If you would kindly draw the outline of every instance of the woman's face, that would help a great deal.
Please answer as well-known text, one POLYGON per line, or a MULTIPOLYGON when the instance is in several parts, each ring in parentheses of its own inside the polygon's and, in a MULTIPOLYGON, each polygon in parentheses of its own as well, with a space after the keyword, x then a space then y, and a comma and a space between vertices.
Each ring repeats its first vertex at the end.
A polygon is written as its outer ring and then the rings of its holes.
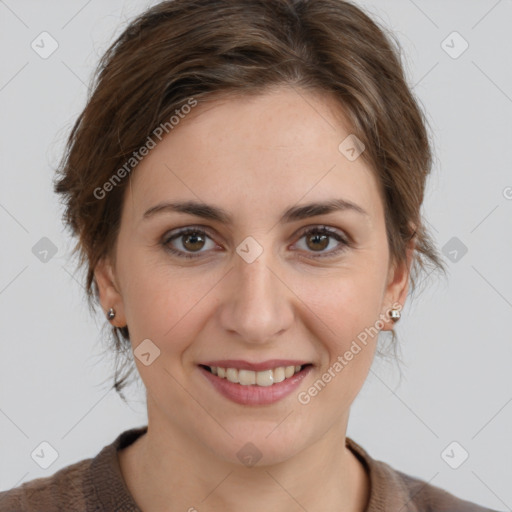
MULTIPOLYGON (((344 434, 350 406, 366 379, 377 343, 376 330, 392 326, 385 312, 398 301, 404 303, 409 270, 403 266, 393 271, 390 265, 382 200, 374 176, 361 157, 350 149, 350 131, 335 113, 336 103, 330 98, 284 87, 263 96, 230 99, 196 107, 146 156, 133 173, 124 200, 114 268, 99 266, 96 273, 103 308, 116 308, 115 326, 128 325, 138 370, 147 390, 149 422, 159 431, 183 437, 226 460, 240 464, 250 441, 267 464, 285 460, 335 432, 344 434), (277 359, 311 364, 292 387, 289 380, 259 387, 228 383, 225 395, 213 383, 222 380, 198 365, 223 360, 259 363, 277 359), (192 214, 154 206, 186 202, 200 203, 224 212, 228 219, 212 219, 206 206, 192 214), (324 213, 302 209, 305 205, 343 200, 358 206, 324 213), (308 232, 326 225, 332 234, 308 232), (177 236, 180 229, 194 227, 195 233, 177 236)), ((259 377, 264 384, 272 376, 279 381, 280 370, 259 377)), ((265 363, 271 368, 289 364, 265 363)))

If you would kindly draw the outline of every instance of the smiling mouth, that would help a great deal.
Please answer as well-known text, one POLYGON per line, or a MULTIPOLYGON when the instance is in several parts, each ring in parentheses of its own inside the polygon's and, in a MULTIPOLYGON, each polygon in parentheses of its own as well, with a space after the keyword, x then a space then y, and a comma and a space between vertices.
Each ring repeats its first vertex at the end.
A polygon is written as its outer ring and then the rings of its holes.
POLYGON ((224 379, 232 383, 248 386, 255 386, 268 387, 279 383, 291 378, 295 375, 299 373, 313 364, 308 364, 297 366, 282 366, 262 371, 255 371, 243 369, 215 367, 216 366, 207 366, 201 364, 200 366, 219 378, 224 379))

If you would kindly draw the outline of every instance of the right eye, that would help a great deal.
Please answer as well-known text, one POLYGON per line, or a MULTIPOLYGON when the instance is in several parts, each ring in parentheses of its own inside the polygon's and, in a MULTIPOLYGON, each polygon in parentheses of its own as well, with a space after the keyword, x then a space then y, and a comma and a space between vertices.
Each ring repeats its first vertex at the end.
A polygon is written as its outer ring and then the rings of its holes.
POLYGON ((194 258, 199 257, 206 251, 200 251, 204 247, 208 238, 216 247, 216 245, 208 234, 203 229, 196 227, 187 227, 181 229, 176 232, 172 231, 169 233, 172 235, 165 237, 162 243, 167 250, 178 257, 187 258, 194 258), (181 248, 171 245, 177 241, 181 248))

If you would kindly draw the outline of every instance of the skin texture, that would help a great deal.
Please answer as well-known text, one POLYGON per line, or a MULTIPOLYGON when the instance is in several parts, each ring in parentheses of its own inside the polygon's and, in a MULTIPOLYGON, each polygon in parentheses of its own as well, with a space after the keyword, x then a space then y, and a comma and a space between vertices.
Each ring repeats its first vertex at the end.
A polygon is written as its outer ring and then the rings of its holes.
MULTIPOLYGON (((344 445, 350 407, 365 381, 375 353, 377 337, 370 338, 367 344, 306 406, 297 401, 298 392, 306 390, 351 347, 358 334, 377 323, 395 303, 405 304, 411 263, 395 267, 391 264, 385 229, 384 208, 375 177, 362 157, 350 162, 337 148, 351 132, 336 102, 328 96, 281 87, 255 97, 233 97, 198 106, 137 166, 126 189, 115 260, 104 259, 95 270, 103 309, 116 308, 115 326, 129 326, 133 350, 145 339, 151 339, 161 354, 149 367, 134 358, 147 391, 148 433, 118 455, 130 493, 145 512, 156 510, 239 510, 254 511, 329 510, 364 511, 369 493, 368 480, 362 465, 344 445), (296 391, 273 405, 247 406, 236 404, 220 395, 199 372, 198 362, 216 359, 244 359, 257 362, 276 358, 290 358, 311 361, 315 366, 296 391), (222 207, 234 217, 231 225, 182 213, 166 212, 142 221, 143 212, 162 201, 195 200, 222 207), (367 216, 352 211, 334 212, 284 224, 278 220, 288 207, 336 198, 348 199, 366 210, 367 216), (199 258, 183 259, 166 251, 164 243, 177 228, 199 225, 208 230, 202 244, 182 236, 167 244, 184 252, 199 251, 199 258), (332 252, 343 243, 331 237, 328 246, 300 233, 301 228, 326 225, 354 241, 337 254, 332 252), (236 253, 237 246, 250 235, 263 247, 263 253, 250 265, 236 253), (254 467, 243 466, 236 453, 249 441, 263 454, 254 467)), ((386 320, 382 329, 389 330, 393 322, 386 320)))

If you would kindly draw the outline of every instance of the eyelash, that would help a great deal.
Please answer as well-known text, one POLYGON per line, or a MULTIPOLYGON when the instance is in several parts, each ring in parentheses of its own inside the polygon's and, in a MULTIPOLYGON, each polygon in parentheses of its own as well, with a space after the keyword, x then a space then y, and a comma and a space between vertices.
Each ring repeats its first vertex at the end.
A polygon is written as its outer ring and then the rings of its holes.
MULTIPOLYGON (((300 231, 299 236, 299 240, 303 238, 306 235, 313 234, 326 235, 341 243, 339 247, 326 253, 313 254, 312 258, 322 258, 335 256, 344 251, 349 247, 351 247, 351 242, 347 239, 341 236, 338 232, 327 226, 321 225, 322 226, 308 227, 300 231)), ((164 237, 162 244, 169 252, 179 257, 189 259, 200 257, 203 252, 189 253, 179 250, 173 248, 169 245, 171 241, 190 234, 196 234, 205 235, 211 239, 208 233, 204 228, 192 226, 190 226, 180 230, 171 236, 164 237)))

